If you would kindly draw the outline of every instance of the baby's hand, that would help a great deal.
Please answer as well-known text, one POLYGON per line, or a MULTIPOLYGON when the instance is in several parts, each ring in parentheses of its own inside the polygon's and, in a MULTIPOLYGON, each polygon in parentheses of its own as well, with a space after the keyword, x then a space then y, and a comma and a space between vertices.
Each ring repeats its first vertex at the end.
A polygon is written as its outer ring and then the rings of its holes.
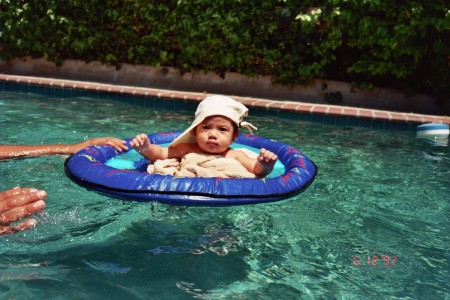
POLYGON ((278 158, 277 155, 270 151, 263 148, 262 148, 258 157, 257 158, 257 162, 254 168, 254 169, 253 173, 259 177, 264 177, 271 173, 278 158))
POLYGON ((143 134, 136 135, 136 137, 132 139, 132 140, 130 143, 131 146, 137 151, 141 153, 145 153, 148 151, 149 151, 151 143, 146 134, 142 133, 143 134))
POLYGON ((260 153, 257 159, 261 164, 265 165, 266 168, 273 168, 278 158, 277 155, 270 151, 263 148, 260 151, 260 153))

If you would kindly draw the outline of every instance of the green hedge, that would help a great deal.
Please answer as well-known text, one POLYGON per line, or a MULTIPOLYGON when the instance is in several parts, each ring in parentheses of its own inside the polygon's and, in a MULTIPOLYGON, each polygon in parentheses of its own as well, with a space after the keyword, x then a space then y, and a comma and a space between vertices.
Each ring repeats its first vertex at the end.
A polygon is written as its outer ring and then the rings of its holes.
POLYGON ((450 15, 448 1, 438 0, 395 1, 391 0, 318 0, 314 1, 272 0, 190 0, 170 0, 148 1, 126 0, 93 1, 67 0, 28 1, 0 0, 0 42, 0 59, 5 60, 30 55, 36 58, 44 57, 60 64, 66 59, 81 59, 87 61, 97 61, 119 67, 121 63, 127 63, 151 66, 173 66, 184 72, 194 70, 213 71, 223 75, 228 71, 238 72, 246 75, 271 75, 274 82, 290 85, 296 85, 313 78, 318 78, 348 81, 360 86, 369 87, 374 85, 399 88, 408 93, 424 92, 436 95, 441 99, 448 99, 450 76, 449 67, 450 15))

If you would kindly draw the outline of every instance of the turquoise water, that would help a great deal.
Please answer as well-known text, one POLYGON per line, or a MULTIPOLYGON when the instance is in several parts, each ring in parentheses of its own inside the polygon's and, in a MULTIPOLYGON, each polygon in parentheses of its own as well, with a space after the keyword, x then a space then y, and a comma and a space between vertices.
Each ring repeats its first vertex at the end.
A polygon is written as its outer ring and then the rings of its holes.
MULTIPOLYGON (((247 120, 258 126, 258 134, 285 142, 300 149, 319 166, 319 174, 312 186, 300 196, 274 203, 246 206, 210 208, 202 207, 175 207, 152 203, 125 202, 88 191, 68 180, 63 171, 64 156, 45 157, 0 161, 0 190, 18 185, 45 189, 48 193, 46 211, 36 217, 41 224, 33 230, 0 237, 0 298, 5 299, 449 299, 450 216, 450 172, 449 147, 436 145, 424 140, 416 140, 414 132, 379 131, 349 126, 335 126, 265 117, 251 117, 247 120)), ((183 129, 189 125, 192 118, 192 112, 177 112, 104 100, 84 98, 51 98, 29 94, 0 92, 0 139, 5 144, 69 143, 100 136, 130 137, 136 134, 183 129)))

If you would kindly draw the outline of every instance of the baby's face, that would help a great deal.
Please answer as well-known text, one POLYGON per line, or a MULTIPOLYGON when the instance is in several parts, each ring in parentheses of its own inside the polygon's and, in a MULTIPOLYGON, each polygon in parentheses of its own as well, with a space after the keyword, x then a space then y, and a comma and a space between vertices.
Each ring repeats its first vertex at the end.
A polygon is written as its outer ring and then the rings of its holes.
POLYGON ((237 136, 238 133, 234 130, 233 122, 229 119, 225 117, 221 116, 212 116, 207 118, 195 128, 197 142, 199 146, 204 152, 214 154, 220 154, 226 151, 231 144, 237 136))

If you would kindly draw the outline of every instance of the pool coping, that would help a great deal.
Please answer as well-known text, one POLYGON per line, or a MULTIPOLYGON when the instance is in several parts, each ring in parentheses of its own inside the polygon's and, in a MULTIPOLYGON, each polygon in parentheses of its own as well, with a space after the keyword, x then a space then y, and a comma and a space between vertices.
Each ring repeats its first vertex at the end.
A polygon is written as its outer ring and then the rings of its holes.
MULTIPOLYGON (((344 117, 350 117, 359 119, 388 121, 391 122, 423 124, 424 123, 439 123, 450 124, 450 117, 424 114, 386 111, 374 109, 322 104, 317 104, 297 101, 271 100, 261 98, 245 97, 230 95, 235 99, 248 107, 252 107, 265 109, 318 115, 344 117)), ((46 86, 58 88, 65 88, 80 89, 90 91, 125 94, 136 96, 145 96, 178 100, 187 100, 197 102, 202 100, 211 93, 200 93, 151 88, 91 82, 41 77, 16 75, 0 74, 0 81, 22 84, 30 84, 46 86)))

